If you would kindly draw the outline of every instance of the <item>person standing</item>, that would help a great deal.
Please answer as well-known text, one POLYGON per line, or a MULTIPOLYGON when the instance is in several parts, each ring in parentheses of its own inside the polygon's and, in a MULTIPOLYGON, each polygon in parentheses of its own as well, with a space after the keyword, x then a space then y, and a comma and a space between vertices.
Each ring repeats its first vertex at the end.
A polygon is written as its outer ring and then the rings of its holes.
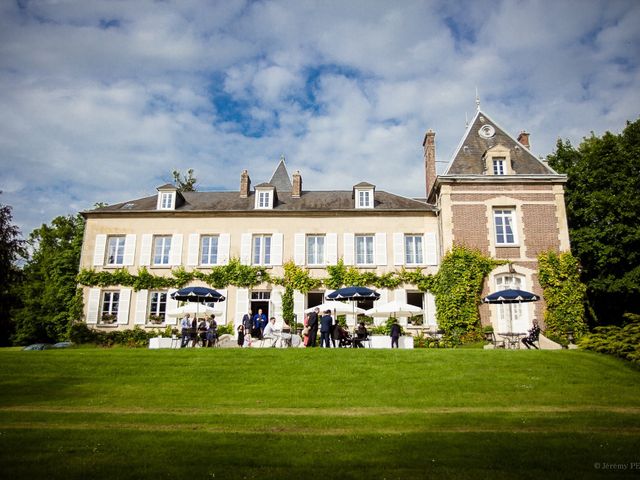
POLYGON ((309 314, 308 323, 309 333, 308 337, 307 346, 310 347, 315 347, 316 343, 318 328, 318 320, 319 308, 317 307, 309 314))
POLYGON ((252 332, 253 320, 253 316, 252 311, 250 308, 247 313, 243 315, 242 321, 243 329, 245 334, 251 334, 252 332))
POLYGON ((217 328, 218 326, 215 320, 215 315, 211 314, 206 334, 206 347, 210 347, 214 346, 217 340, 218 336, 217 328))
POLYGON ((394 348, 399 348, 399 338, 401 334, 401 328, 399 324, 398 323, 397 319, 394 318, 393 322, 390 329, 391 343, 391 348, 392 348, 396 347, 394 348))
POLYGON ((244 325, 242 324, 238 326, 237 330, 238 334, 237 339, 237 343, 239 347, 242 347, 244 343, 244 325))
POLYGON ((321 347, 326 348, 330 348, 331 336, 331 331, 333 323, 333 319, 330 314, 331 312, 330 310, 326 310, 323 316, 320 321, 321 345, 321 347))
POLYGON ((258 313, 255 314, 253 318, 253 327, 257 337, 261 339, 263 338, 263 331, 267 324, 267 319, 266 315, 262 311, 262 309, 258 309, 258 313))
POLYGON ((191 325, 190 314, 186 313, 184 317, 182 318, 181 323, 181 349, 187 346, 190 339, 190 331, 191 325))

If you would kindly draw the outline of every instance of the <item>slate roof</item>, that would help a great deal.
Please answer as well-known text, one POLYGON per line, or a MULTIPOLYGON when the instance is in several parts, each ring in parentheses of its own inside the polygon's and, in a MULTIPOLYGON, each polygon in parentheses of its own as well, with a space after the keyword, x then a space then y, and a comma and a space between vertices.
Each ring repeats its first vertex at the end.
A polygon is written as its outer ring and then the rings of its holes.
MULTIPOLYGON (((254 209, 255 197, 253 192, 246 198, 241 198, 239 192, 183 192, 185 203, 168 212, 238 212, 238 213, 255 211, 264 214, 284 212, 327 212, 352 211, 362 213, 363 209, 356 209, 354 203, 351 190, 347 191, 303 191, 300 198, 292 198, 291 192, 278 193, 277 202, 272 210, 254 209)), ((400 196, 382 191, 376 191, 374 208, 366 212, 403 211, 435 211, 435 206, 422 201, 400 196)), ((157 200, 157 195, 148 197, 132 200, 88 211, 83 213, 148 212, 168 213, 166 210, 156 210, 157 200)))
POLYGON ((489 149, 498 145, 505 147, 510 150, 511 166, 516 175, 556 174, 552 170, 533 155, 525 146, 521 144, 492 120, 483 112, 478 110, 453 156, 447 168, 445 175, 484 175, 484 155, 489 149), (489 139, 481 137, 477 132, 485 125, 492 125, 496 133, 489 139))
POLYGON ((286 192, 291 192, 293 188, 284 160, 284 157, 282 157, 279 162, 274 173, 268 183, 276 188, 277 193, 286 192))

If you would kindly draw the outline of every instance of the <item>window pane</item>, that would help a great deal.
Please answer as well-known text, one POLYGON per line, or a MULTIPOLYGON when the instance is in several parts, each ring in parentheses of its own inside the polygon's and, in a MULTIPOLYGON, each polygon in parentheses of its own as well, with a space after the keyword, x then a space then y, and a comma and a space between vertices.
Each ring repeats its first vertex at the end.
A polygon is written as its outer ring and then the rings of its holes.
POLYGON ((256 235, 253 239, 253 263, 259 265, 261 262, 261 237, 256 235))
POLYGON ((219 236, 202 236, 201 257, 200 263, 203 265, 213 265, 217 264, 218 237, 219 236))
POLYGON ((264 241, 264 264, 269 266, 270 262, 271 264, 270 257, 271 237, 270 236, 267 236, 263 237, 264 241))

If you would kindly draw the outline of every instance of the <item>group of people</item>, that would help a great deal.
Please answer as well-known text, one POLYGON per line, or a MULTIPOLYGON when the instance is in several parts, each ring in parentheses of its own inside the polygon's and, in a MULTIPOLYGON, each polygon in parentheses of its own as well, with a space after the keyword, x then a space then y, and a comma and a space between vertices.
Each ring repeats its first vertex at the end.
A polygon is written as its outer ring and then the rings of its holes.
POLYGON ((186 313, 181 322, 181 348, 186 348, 190 343, 193 348, 200 340, 202 347, 210 347, 214 346, 217 340, 218 336, 217 328, 218 326, 215 320, 215 315, 211 314, 209 318, 201 318, 198 320, 195 316, 192 320, 189 313, 186 313))
MULTIPOLYGON (((368 338, 369 334, 364 322, 360 322, 355 331, 353 336, 336 321, 332 318, 330 310, 325 310, 323 315, 320 318, 320 309, 316 307, 305 317, 303 333, 304 345, 308 347, 316 347, 318 329, 320 332, 320 347, 325 348, 338 348, 350 346, 357 348, 364 348, 363 344, 368 338)), ((401 334, 401 328, 395 319, 390 332, 392 348, 398 348, 399 338, 401 334)))
POLYGON ((243 317, 242 322, 237 328, 237 342, 240 347, 251 347, 254 338, 262 340, 267 339, 271 340, 271 346, 275 346, 279 341, 282 346, 290 342, 292 337, 289 325, 285 321, 282 329, 276 329, 276 317, 271 317, 267 322, 267 316, 263 313, 262 309, 258 309, 258 312, 254 315, 250 309, 243 317))

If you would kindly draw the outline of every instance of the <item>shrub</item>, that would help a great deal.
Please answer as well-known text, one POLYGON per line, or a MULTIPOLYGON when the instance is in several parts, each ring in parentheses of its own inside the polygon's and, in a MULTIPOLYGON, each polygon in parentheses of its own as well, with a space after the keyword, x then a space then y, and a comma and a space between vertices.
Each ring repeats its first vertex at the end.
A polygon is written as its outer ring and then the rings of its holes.
POLYGON ((636 315, 625 315, 625 318, 633 320, 623 327, 611 326, 598 327, 594 329, 594 332, 583 336, 578 342, 579 346, 585 349, 613 355, 630 361, 636 364, 640 365, 640 316, 636 315))

